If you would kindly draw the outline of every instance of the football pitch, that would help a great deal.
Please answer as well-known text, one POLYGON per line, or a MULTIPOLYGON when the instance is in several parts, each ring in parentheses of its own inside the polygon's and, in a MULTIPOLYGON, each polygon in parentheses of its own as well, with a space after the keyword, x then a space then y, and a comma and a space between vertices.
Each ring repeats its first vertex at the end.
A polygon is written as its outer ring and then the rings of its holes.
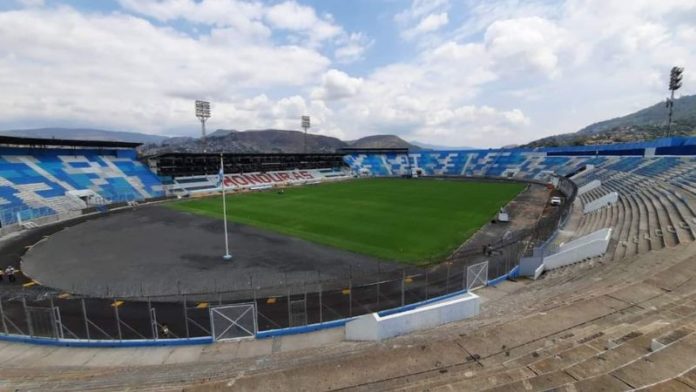
MULTIPOLYGON (((309 186, 286 188, 282 194, 275 191, 254 192, 227 195, 227 220, 270 230, 314 242, 384 259, 419 265, 442 260, 492 218, 500 208, 513 198, 524 188, 523 184, 438 180, 376 179, 357 180, 309 186)), ((168 205, 178 210, 222 219, 222 200, 220 196, 179 201, 168 205)))

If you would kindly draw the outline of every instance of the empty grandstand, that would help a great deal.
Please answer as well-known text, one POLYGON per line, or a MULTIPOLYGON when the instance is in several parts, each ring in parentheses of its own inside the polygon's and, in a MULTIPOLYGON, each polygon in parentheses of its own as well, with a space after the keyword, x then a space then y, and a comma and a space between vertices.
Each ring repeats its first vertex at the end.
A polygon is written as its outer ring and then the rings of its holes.
MULTIPOLYGON (((250 188, 261 189, 276 185, 282 185, 312 183, 335 179, 348 178, 348 172, 343 161, 343 154, 282 154, 223 154, 225 178, 223 183, 226 188, 236 189, 241 188, 250 188)), ((220 154, 192 153, 166 153, 145 158, 153 172, 157 173, 168 192, 175 195, 188 195, 192 193, 219 190, 221 185, 218 176, 220 168, 220 154)))
POLYGON ((580 238, 603 228, 612 228, 610 245, 605 258, 616 259, 694 241, 696 230, 696 170, 696 138, 676 137, 647 142, 595 146, 459 151, 379 152, 353 151, 344 158, 354 174, 378 176, 401 176, 411 172, 418 176, 473 176, 547 180, 555 176, 571 177, 581 189, 573 216, 563 233, 549 243, 549 249, 557 249, 553 246, 580 238), (584 193, 582 188, 591 183, 592 187, 584 193))
MULTIPOLYGON (((151 367, 134 370, 104 354, 102 359, 69 359, 58 365, 37 348, 19 356, 18 365, 35 368, 9 376, 10 384, 39 389, 68 378, 71 385, 100 388, 104 385, 127 385, 137 388, 166 388, 265 390, 549 390, 696 390, 693 358, 696 354, 693 271, 696 230, 696 138, 673 138, 643 143, 540 149, 502 149, 461 151, 347 150, 328 156, 226 156, 224 187, 237 191, 360 177, 427 177, 527 182, 544 197, 513 201, 511 208, 513 224, 507 226, 491 221, 484 248, 461 249, 445 262, 428 269, 376 269, 347 274, 346 279, 318 280, 313 273, 289 282, 287 249, 283 249, 283 272, 268 287, 252 276, 241 277, 232 291, 183 293, 177 283, 166 297, 150 295, 142 285, 134 290, 141 293, 124 299, 107 292, 99 298, 81 297, 73 292, 20 300, 0 297, 0 319, 7 321, 2 338, 20 339, 47 344, 121 345, 136 341, 143 345, 211 343, 218 339, 215 323, 224 322, 224 307, 242 307, 247 313, 225 313, 232 319, 246 318, 246 340, 231 345, 151 349, 154 354, 138 362, 151 367), (364 316, 393 320, 405 315, 412 316, 475 289, 482 300, 479 316, 376 344, 346 342, 346 324, 364 316), (43 329, 31 329, 37 311, 53 312, 63 317, 43 329), (519 216, 514 206, 531 202, 530 224, 512 230, 519 216), (548 272, 537 281, 516 278, 530 259, 535 271, 548 272), (576 251, 587 239, 604 244, 599 254, 576 251), (54 370, 87 363, 87 369, 72 376, 54 370), (29 381, 23 376, 38 371, 43 377, 29 381), (486 264, 485 272, 471 274, 471 268, 486 264), (560 205, 550 205, 551 196, 560 197, 560 205), (568 252, 572 257, 554 262, 568 252)), ((140 171, 152 181, 140 187, 155 193, 162 180, 168 189, 218 191, 219 156, 197 154, 153 157, 149 162, 157 177, 136 161, 133 148, 74 146, 69 149, 44 146, 33 152, 29 147, 11 146, 24 154, 2 154, 3 162, 20 162, 28 167, 35 193, 50 188, 51 181, 74 184, 85 174, 65 164, 76 155, 84 162, 130 162, 113 164, 135 191, 140 171)), ((193 225, 207 238, 217 231, 217 223, 169 214, 164 223, 144 209, 128 211, 121 223, 139 219, 191 236, 193 225)), ((106 201, 119 201, 115 188, 102 189, 105 179, 66 191, 92 191, 106 201)), ((256 241, 260 235, 244 228, 236 243, 256 241)), ((194 264, 203 262, 186 249, 177 253, 194 264)), ((271 241, 278 247, 298 240, 274 236, 271 241)), ((117 217, 94 221, 88 228, 115 222, 117 217)), ((15 166, 6 181, 25 172, 15 166)), ((261 253, 270 246, 260 242, 252 252, 261 253)), ((11 343, 2 343, 0 350, 19 350, 11 343)), ((105 178, 108 166, 99 165, 99 179, 105 178)), ((51 242, 50 238, 30 252, 39 251, 51 242)), ((55 355, 69 356, 63 347, 55 355)), ((128 358, 144 351, 127 351, 128 358)), ((139 242, 151 247, 149 237, 139 242)), ((41 201, 54 197, 43 192, 41 201)))
POLYGON ((141 200, 162 196, 161 182, 149 169, 138 161, 135 149, 139 144, 132 143, 0 137, 0 225, 4 227, 40 217, 64 214, 98 205, 141 200))

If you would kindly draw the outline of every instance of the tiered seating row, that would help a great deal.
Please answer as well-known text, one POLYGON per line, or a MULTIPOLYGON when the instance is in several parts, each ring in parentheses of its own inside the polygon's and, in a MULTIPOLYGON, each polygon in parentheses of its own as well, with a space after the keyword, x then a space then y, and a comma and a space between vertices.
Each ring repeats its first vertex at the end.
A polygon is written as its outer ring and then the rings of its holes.
POLYGON ((162 186, 160 180, 146 167, 135 159, 135 155, 112 150, 52 149, 37 150, 20 148, 2 148, 0 152, 0 224, 4 226, 14 223, 20 218, 24 220, 82 208, 86 205, 77 197, 68 195, 69 191, 78 191, 91 190, 106 202, 112 202, 138 200, 162 195, 162 186))
POLYGON ((584 204, 614 190, 620 195, 618 203, 586 215, 580 220, 574 237, 579 237, 605 227, 614 227, 613 238, 610 250, 610 258, 617 259, 649 251, 691 242, 695 240, 696 215, 691 207, 692 201, 678 193, 671 184, 630 173, 617 172, 604 169, 601 175, 596 176, 602 181, 602 186, 586 193, 578 198, 579 202, 584 204))

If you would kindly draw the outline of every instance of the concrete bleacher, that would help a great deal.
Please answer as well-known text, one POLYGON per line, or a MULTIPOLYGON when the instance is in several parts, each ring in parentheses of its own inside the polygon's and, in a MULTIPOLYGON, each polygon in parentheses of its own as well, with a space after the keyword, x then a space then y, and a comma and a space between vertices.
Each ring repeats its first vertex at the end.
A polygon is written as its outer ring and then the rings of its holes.
POLYGON ((562 390, 566 391, 631 390, 678 383, 683 391, 695 388, 696 348, 696 243, 688 246, 663 249, 652 254, 628 257, 621 263, 600 263, 591 268, 581 264, 551 272, 539 281, 505 282, 498 286, 477 290, 482 299, 480 315, 474 318, 378 343, 359 343, 342 341, 342 329, 326 330, 304 335, 242 341, 203 346, 136 349, 83 349, 18 345, 14 343, 0 343, 0 369, 3 373, 1 388, 27 390, 105 390, 116 389, 209 391, 294 390, 515 391, 562 390))
POLYGON ((507 281, 475 292, 482 298, 479 317, 373 344, 342 341, 343 330, 327 330, 305 335, 191 347, 110 351, 61 348, 27 348, 0 342, 0 388, 28 390, 56 389, 61 390, 117 389, 206 391, 215 390, 308 390, 503 391, 696 390, 696 197, 692 156, 548 156, 548 151, 506 152, 472 152, 423 152, 399 156, 350 156, 345 159, 354 170, 366 169, 371 175, 390 176, 403 175, 406 164, 426 175, 494 176, 539 179, 551 172, 567 176, 592 163, 596 168, 579 178, 578 186, 598 179, 602 185, 579 196, 572 215, 558 240, 566 243, 601 229, 611 228, 611 242, 605 256, 551 271, 537 281, 507 281), (612 192, 618 193, 618 202, 585 214, 582 207, 612 192))
POLYGON ((611 227, 615 229, 613 236, 613 247, 610 258, 616 260, 636 254, 692 242, 695 238, 694 231, 696 224, 694 210, 694 200, 691 194, 684 196, 679 188, 675 186, 669 173, 665 173, 665 165, 675 168, 689 162, 692 158, 647 158, 649 161, 636 165, 633 159, 633 170, 625 172, 615 170, 618 165, 610 165, 615 169, 601 168, 594 175, 594 179, 601 179, 603 185, 578 197, 577 202, 580 206, 584 206, 614 191, 619 195, 618 203, 590 213, 583 217, 575 229, 577 238, 599 228, 611 227), (664 159, 671 163, 666 164, 660 163, 664 159), (655 167, 662 168, 656 171, 655 167))
POLYGON ((91 190, 105 202, 124 202, 162 196, 162 185, 158 178, 146 167, 136 160, 135 151, 128 151, 101 149, 56 149, 0 148, 0 223, 4 226, 10 225, 20 220, 29 220, 51 215, 86 208, 86 203, 75 196, 67 194, 71 191, 91 190))
MULTIPOLYGON (((651 142, 604 146, 533 149, 450 151, 418 151, 409 154, 413 172, 426 175, 501 177, 540 180, 547 180, 550 174, 566 176, 581 172, 587 167, 592 167, 587 173, 578 175, 575 183, 581 190, 576 198, 577 210, 586 210, 586 214, 573 220, 566 230, 572 234, 561 237, 560 241, 570 241, 604 228, 613 228, 611 245, 605 258, 617 260, 632 255, 688 243, 695 241, 696 219, 696 159, 693 138, 676 138, 651 142), (655 155, 656 150, 667 155, 655 155)), ((353 171, 367 172, 376 176, 396 176, 404 173, 393 168, 384 156, 362 154, 359 159, 347 156, 346 161, 353 171)))

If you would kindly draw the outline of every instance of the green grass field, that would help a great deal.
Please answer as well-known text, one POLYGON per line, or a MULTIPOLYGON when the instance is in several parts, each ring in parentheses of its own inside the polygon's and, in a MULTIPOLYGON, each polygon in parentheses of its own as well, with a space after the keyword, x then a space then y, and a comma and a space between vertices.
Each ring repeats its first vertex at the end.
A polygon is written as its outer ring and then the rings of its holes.
MULTIPOLYGON (((321 185, 289 188, 282 194, 272 191, 227 196, 227 208, 228 220, 270 230, 311 241, 381 258, 413 264, 423 264, 442 260, 495 215, 498 209, 512 199, 523 189, 523 185, 510 183, 494 183, 434 180, 366 179, 321 185)), ((173 202, 169 205, 176 209, 222 219, 221 196, 173 202)))

